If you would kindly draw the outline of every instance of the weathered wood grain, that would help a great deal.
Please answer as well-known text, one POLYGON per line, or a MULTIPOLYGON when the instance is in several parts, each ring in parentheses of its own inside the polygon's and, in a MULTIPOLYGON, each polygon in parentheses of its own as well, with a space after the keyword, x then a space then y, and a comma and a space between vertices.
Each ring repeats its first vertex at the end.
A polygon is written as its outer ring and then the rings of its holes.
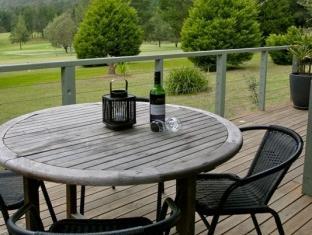
POLYGON ((3 152, 9 151, 8 156, 1 156, 0 160, 5 166, 21 173, 26 176, 46 180, 69 184, 98 185, 119 185, 149 183, 184 177, 190 174, 211 169, 232 157, 239 149, 242 141, 240 132, 237 127, 230 122, 214 114, 196 109, 179 106, 169 105, 167 109, 167 117, 174 116, 181 120, 183 129, 176 133, 154 133, 150 131, 148 109, 148 103, 138 103, 137 122, 134 128, 123 131, 113 131, 106 128, 102 122, 102 108, 101 103, 90 103, 52 108, 25 115, 6 124, 2 137, 2 146, 3 152), (7 161, 8 157, 12 159, 7 161))

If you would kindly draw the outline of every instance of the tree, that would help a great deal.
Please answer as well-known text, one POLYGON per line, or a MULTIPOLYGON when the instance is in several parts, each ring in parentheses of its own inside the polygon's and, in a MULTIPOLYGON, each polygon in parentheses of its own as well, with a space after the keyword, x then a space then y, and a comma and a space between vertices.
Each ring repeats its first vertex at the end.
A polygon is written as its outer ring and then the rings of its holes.
MULTIPOLYGON (((139 49, 142 42, 143 32, 139 25, 137 15, 135 9, 129 5, 125 0, 95 0, 91 2, 84 18, 80 25, 78 32, 75 36, 74 45, 78 58, 88 58, 112 56, 124 56, 137 55, 140 51, 139 49)), ((111 67, 110 73, 115 73, 114 66, 111 67)))
POLYGON ((307 8, 309 11, 310 12, 312 13, 312 0, 298 0, 297 3, 307 8))
MULTIPOLYGON (((256 2, 253 0, 220 0, 216 1, 212 0, 195 0, 193 6, 190 11, 190 13, 183 26, 181 34, 182 49, 185 51, 197 51, 204 50, 225 49, 251 47, 258 46, 261 38, 259 27, 257 20, 258 11, 256 2)), ((216 61, 216 56, 206 56, 204 57, 198 57, 191 59, 195 64, 205 70, 211 70, 215 69, 216 61)), ((228 56, 228 64, 237 65, 252 58, 252 54, 248 53, 240 53, 238 54, 232 54, 228 56)))
MULTIPOLYGON (((280 1, 272 0, 259 0, 260 11, 259 16, 260 28, 263 33, 264 39, 271 34, 279 34, 286 33, 287 29, 291 26, 303 27, 307 25, 307 20, 309 15, 307 10, 297 2, 299 0, 278 0, 280 1)), ((307 2, 306 0, 303 1, 307 2)))
POLYGON ((22 43, 23 43, 27 42, 30 38, 30 34, 28 30, 27 29, 25 21, 22 15, 19 15, 18 18, 17 22, 10 35, 10 39, 12 43, 19 43, 20 47, 21 50, 22 48, 22 43))
POLYGON ((0 10, 0 32, 9 32, 11 28, 10 29, 11 23, 11 17, 8 11, 4 10, 0 10))
POLYGON ((173 37, 172 30, 169 24, 165 21, 163 19, 159 8, 157 8, 154 15, 152 16, 146 25, 148 26, 148 30, 146 32, 146 39, 153 41, 157 41, 160 48, 161 44, 161 41, 167 40, 171 40, 173 37))
POLYGON ((298 4, 306 9, 308 16, 304 15, 307 17, 301 17, 301 19, 303 18, 305 19, 308 26, 311 26, 312 21, 311 16, 312 18, 312 0, 298 0, 297 3, 298 4))
POLYGON ((43 38, 45 36, 44 34, 44 30, 48 23, 53 20, 53 19, 57 14, 54 7, 51 5, 43 4, 38 6, 37 7, 36 5, 34 14, 35 14, 34 18, 37 19, 34 21, 34 25, 33 27, 36 32, 40 32, 43 38))
POLYGON ((261 31, 263 32, 263 36, 266 38, 268 36, 272 33, 277 34, 281 33, 286 32, 288 28, 292 25, 294 25, 294 20, 293 13, 290 7, 290 0, 278 0, 280 1, 272 0, 265 0, 267 1, 263 1, 260 5, 260 8, 259 19, 261 31))
POLYGON ((82 21, 84 17, 85 13, 86 10, 90 1, 91 0, 81 0, 73 7, 72 16, 74 21, 78 28, 79 25, 82 21))
POLYGON ((193 0, 169 0, 171 1, 165 0, 160 0, 160 9, 161 9, 164 21, 168 22, 168 23, 171 27, 172 32, 174 36, 174 41, 177 48, 177 45, 180 39, 180 35, 184 20, 188 15, 189 8, 190 8, 193 2, 193 0))
POLYGON ((311 19, 311 15, 309 11, 309 8, 307 8, 297 2, 297 0, 291 0, 291 9, 292 9, 294 14, 295 26, 298 27, 310 27, 312 26, 311 22, 312 23, 310 19, 311 19))
POLYGON ((149 37, 151 32, 150 25, 150 20, 153 16, 155 12, 158 5, 158 0, 132 0, 130 4, 130 5, 136 9, 138 15, 139 21, 140 24, 143 29, 144 33, 144 39, 146 40, 150 40, 148 39, 149 37))
POLYGON ((76 29, 76 25, 74 21, 72 19, 70 14, 68 13, 63 13, 63 14, 57 17, 50 23, 48 25, 45 29, 45 34, 48 40, 51 42, 52 46, 56 47, 60 47, 64 48, 66 53, 68 53, 68 49, 71 47, 76 29))
POLYGON ((34 25, 36 20, 34 8, 30 6, 26 6, 21 9, 19 9, 20 14, 23 15, 24 21, 25 19, 26 26, 28 30, 31 34, 34 32, 34 25))

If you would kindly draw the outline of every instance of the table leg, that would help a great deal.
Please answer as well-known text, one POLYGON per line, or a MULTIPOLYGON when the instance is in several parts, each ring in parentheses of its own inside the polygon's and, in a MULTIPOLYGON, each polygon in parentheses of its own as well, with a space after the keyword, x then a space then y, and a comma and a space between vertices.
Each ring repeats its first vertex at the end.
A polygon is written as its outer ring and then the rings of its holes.
POLYGON ((193 176, 191 177, 182 179, 178 179, 176 183, 176 191, 178 195, 177 198, 177 205, 181 210, 181 218, 178 223, 177 226, 177 231, 178 231, 180 235, 194 235, 195 231, 195 198, 196 182, 196 178, 197 177, 193 176))
MULTIPOLYGON (((38 190, 40 185, 40 182, 37 180, 25 177, 23 177, 24 189, 24 200, 25 204, 32 204, 35 208, 37 210, 38 214, 40 213, 39 202, 39 194, 38 190)), ((30 212, 26 213, 26 228, 30 230, 34 230, 37 228, 36 223, 36 222, 32 217, 30 212)))
POLYGON ((73 216, 71 215, 77 214, 77 186, 75 185, 66 185, 66 208, 67 218, 71 218, 73 216))

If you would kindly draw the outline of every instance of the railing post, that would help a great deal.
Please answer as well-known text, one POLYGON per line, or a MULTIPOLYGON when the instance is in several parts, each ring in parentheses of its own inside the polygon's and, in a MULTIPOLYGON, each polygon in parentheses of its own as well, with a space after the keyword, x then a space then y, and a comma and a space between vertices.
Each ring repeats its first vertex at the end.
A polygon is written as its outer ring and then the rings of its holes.
POLYGON ((294 55, 292 58, 292 73, 296 73, 298 70, 298 61, 296 57, 294 55))
POLYGON ((61 72, 62 92, 62 105, 76 104, 76 97, 75 78, 75 67, 73 66, 70 66, 66 67, 61 67, 61 72))
POLYGON ((155 72, 158 71, 160 72, 161 76, 161 82, 163 85, 163 59, 155 59, 155 72))
POLYGON ((303 176, 303 193, 307 195, 312 196, 312 84, 311 82, 310 91, 309 107, 308 116, 308 120, 307 133, 305 151, 304 171, 303 176))
POLYGON ((215 113, 221 116, 224 116, 225 110, 225 99, 226 79, 226 71, 227 55, 224 53, 225 54, 217 55, 216 70, 217 70, 216 75, 216 87, 215 106, 215 113))
POLYGON ((259 102, 258 106, 260 110, 264 111, 265 109, 266 90, 267 71, 268 55, 268 51, 262 51, 261 54, 260 70, 259 89, 259 102))

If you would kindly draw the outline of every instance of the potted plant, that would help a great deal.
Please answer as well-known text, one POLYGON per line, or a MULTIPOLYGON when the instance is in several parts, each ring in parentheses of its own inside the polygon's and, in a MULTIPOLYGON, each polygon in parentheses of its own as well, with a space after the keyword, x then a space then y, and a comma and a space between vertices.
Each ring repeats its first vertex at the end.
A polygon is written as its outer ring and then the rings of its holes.
POLYGON ((293 71, 290 75, 290 92, 293 103, 295 108, 302 109, 308 109, 309 103, 310 85, 312 77, 312 33, 311 29, 307 29, 303 30, 300 30, 295 41, 295 44, 290 46, 289 50, 296 59, 296 64, 293 71))

